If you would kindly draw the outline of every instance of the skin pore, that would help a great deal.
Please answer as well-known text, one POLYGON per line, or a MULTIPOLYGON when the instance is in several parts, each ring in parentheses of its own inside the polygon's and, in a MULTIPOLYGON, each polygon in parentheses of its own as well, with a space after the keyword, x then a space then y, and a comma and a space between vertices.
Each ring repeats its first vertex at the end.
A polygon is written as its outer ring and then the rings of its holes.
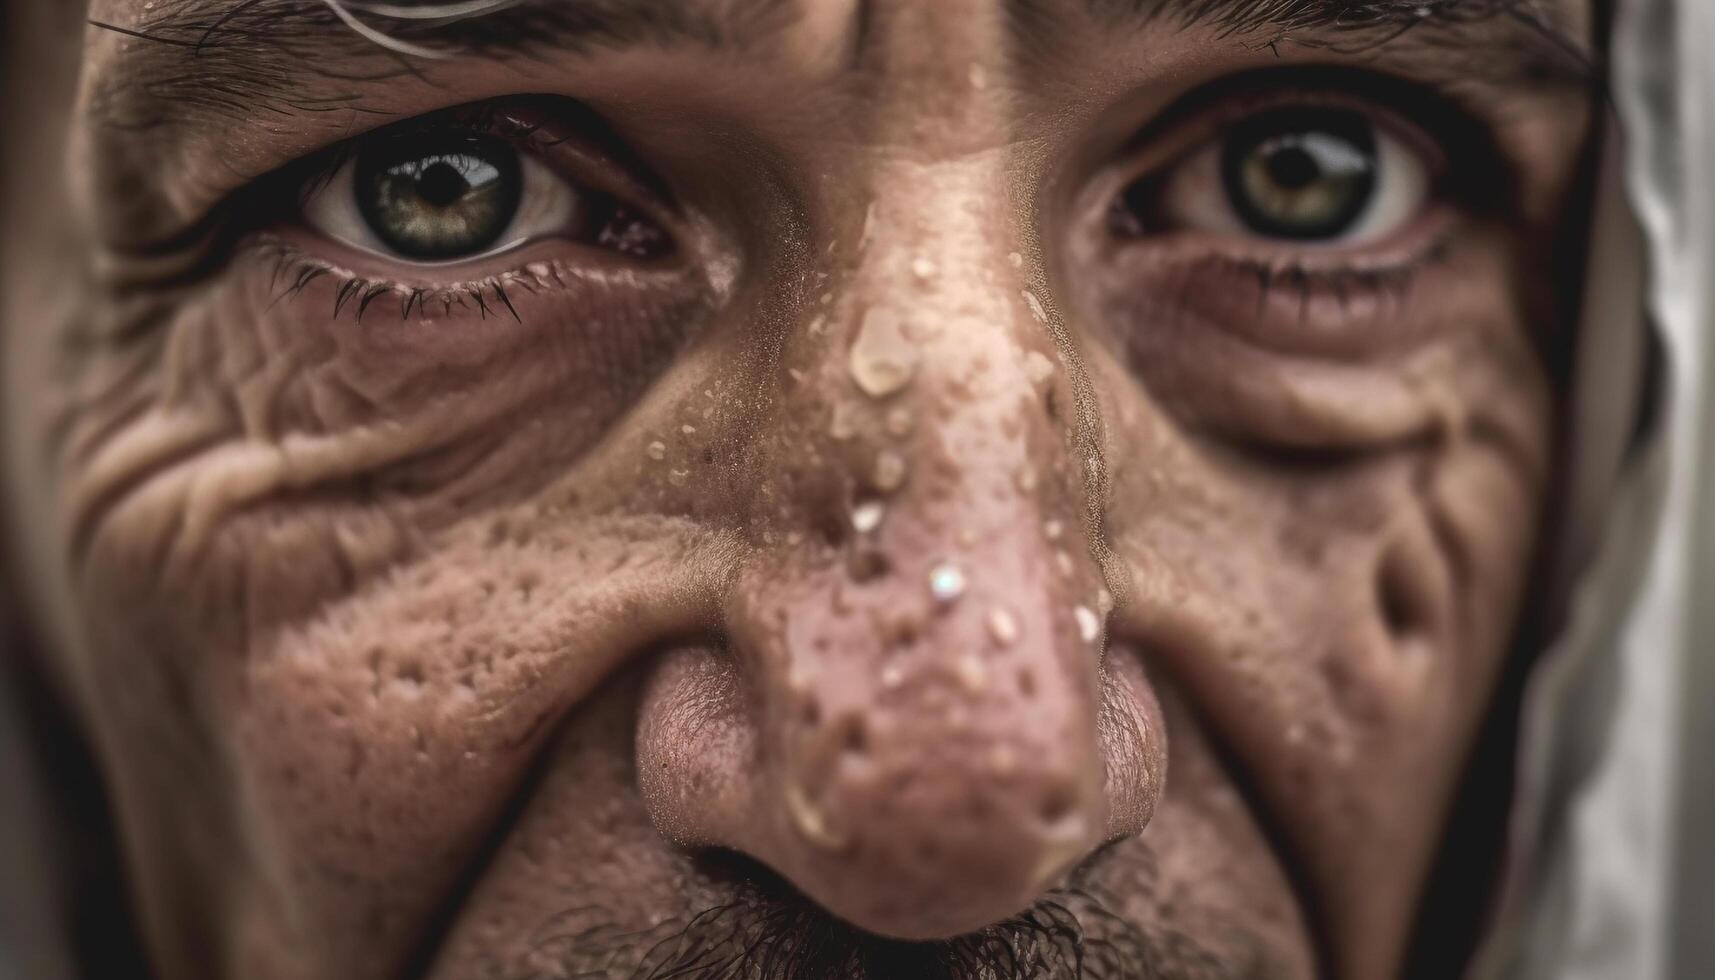
POLYGON ((617 0, 425 5, 283 0, 93 0, 66 144, 67 197, 37 204, 69 244, 20 261, 56 300, 27 313, 8 288, 4 338, 9 516, 51 659, 107 778, 141 929, 159 975, 176 978, 1049 977, 1377 980, 1399 974, 1459 778, 1508 654, 1553 467, 1551 350, 1562 328, 1553 274, 1574 223, 1591 111, 1582 2, 1219 3, 1130 0, 617 0))

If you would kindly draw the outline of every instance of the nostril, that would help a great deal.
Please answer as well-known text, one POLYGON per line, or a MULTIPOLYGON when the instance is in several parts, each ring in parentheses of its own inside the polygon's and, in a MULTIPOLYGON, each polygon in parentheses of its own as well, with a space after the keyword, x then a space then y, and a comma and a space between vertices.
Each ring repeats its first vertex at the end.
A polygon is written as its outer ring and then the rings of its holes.
POLYGON ((869 736, 866 723, 862 717, 853 715, 845 720, 841 743, 842 749, 847 756, 858 758, 865 756, 869 750, 869 736))
POLYGON ((1383 558, 1376 572, 1376 602, 1383 624, 1389 635, 1402 645, 1413 645, 1431 632, 1434 618, 1433 602, 1421 573, 1402 548, 1392 548, 1383 558))

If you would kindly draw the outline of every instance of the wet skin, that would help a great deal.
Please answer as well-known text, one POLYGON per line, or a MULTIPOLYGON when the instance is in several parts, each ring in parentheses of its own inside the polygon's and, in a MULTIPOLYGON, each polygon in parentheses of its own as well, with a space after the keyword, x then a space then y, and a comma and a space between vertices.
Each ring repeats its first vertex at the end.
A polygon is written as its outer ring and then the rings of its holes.
MULTIPOLYGON (((337 23, 303 29, 295 65, 222 89, 195 74, 265 61, 273 47, 233 33, 195 69, 182 47, 89 30, 70 142, 74 247, 34 258, 56 301, 27 311, 9 295, 4 355, 13 519, 61 676, 104 763, 148 945, 164 977, 624 976, 703 911, 751 894, 729 851, 866 933, 919 941, 971 934, 1051 896, 1071 910, 1104 906, 1088 933, 1126 935, 1136 976, 1380 979, 1397 973, 1458 777, 1508 650, 1552 469, 1554 258, 1568 235, 1589 118, 1584 89, 1537 64, 1539 38, 1513 18, 1351 35, 1135 18, 1105 4, 799 0, 742 16, 687 2, 720 28, 466 53, 456 32, 400 31, 447 57, 390 56, 337 23), (581 201, 617 200, 661 248, 624 248, 609 231, 543 234, 496 253, 424 265, 332 231, 290 161, 394 121, 491 98, 484 122, 513 136, 581 201), (1393 223, 1368 237, 1310 243, 1215 219, 1221 186, 1195 163, 1239 118, 1283 103, 1358 111, 1428 175, 1393 223)), ((203 28, 162 26, 198 5, 102 0, 93 18, 193 40, 203 28)), ((1554 12, 1582 38, 1586 11, 1568 2, 1554 12)))

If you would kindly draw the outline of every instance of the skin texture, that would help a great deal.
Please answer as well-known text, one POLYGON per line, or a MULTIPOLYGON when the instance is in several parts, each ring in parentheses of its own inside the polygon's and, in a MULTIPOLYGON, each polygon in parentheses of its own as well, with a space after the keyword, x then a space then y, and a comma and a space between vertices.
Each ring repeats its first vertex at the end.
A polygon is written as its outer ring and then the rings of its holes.
MULTIPOLYGON (((1543 356, 1556 331, 1551 258, 1563 242, 1588 120, 1580 92, 1461 88, 1516 182, 1506 206, 1440 201, 1411 232, 1337 260, 1412 270, 1386 288, 1277 288, 1233 263, 1296 253, 1219 234, 1115 235, 1111 204, 1134 178, 1206 137, 1195 113, 1148 128, 1178 97, 1231 74, 1301 65, 1365 66, 1405 78, 1458 55, 1438 45, 1329 49, 1164 25, 1116 30, 1078 4, 1055 5, 1020 50, 1017 21, 989 0, 870 4, 804 1, 733 49, 648 43, 575 57, 428 63, 365 94, 397 119, 494 95, 560 93, 593 108, 653 174, 641 183, 594 149, 580 165, 657 216, 678 247, 652 266, 553 239, 435 275, 398 268, 283 218, 206 249, 148 249, 254 176, 376 123, 347 110, 250 125, 196 103, 152 129, 124 126, 139 41, 88 31, 66 143, 65 222, 39 202, 11 233, 51 237, 10 269, 5 341, 11 519, 55 668, 91 737, 111 788, 142 928, 163 977, 627 977, 711 907, 818 907, 870 934, 910 941, 969 935, 1051 896, 1078 914, 1093 948, 1119 950, 1104 976, 1379 979, 1397 974, 1460 771, 1509 647, 1549 478, 1554 398, 1543 356), (348 275, 404 284, 334 314, 348 275), (502 274, 511 316, 495 296, 436 284, 502 274)), ((113 24, 141 23, 141 4, 104 0, 90 14, 113 24)))

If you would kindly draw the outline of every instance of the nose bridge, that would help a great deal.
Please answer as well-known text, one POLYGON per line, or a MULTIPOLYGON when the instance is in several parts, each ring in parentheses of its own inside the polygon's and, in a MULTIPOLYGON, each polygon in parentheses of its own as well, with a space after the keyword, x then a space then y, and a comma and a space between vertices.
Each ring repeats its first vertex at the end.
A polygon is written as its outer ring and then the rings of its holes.
POLYGON ((1017 911, 1100 837, 1105 820, 1096 726, 1101 587, 1081 536, 1082 495, 1064 427, 1051 407, 1066 397, 1055 350, 1012 243, 997 160, 973 155, 948 164, 891 163, 879 173, 854 259, 785 354, 798 383, 786 399, 783 424, 800 427, 804 480, 824 485, 824 549, 780 546, 745 571, 727 618, 734 647, 753 680, 760 746, 753 818, 734 832, 738 844, 779 868, 832 910, 879 931, 911 937, 959 933, 1017 911))

